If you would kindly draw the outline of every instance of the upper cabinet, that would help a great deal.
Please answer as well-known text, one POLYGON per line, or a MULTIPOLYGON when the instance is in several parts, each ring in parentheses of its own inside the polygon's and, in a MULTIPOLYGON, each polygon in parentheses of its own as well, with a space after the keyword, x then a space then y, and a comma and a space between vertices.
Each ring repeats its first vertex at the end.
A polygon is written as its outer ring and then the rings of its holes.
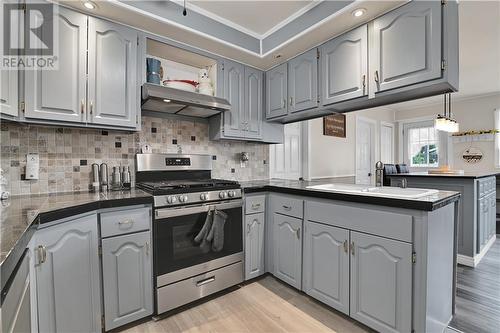
POLYGON ((2 70, 0 73, 0 113, 6 115, 16 117, 18 116, 19 105, 18 92, 18 72, 13 70, 2 70))
POLYGON ((224 113, 224 134, 227 136, 241 137, 246 127, 244 118, 245 108, 244 98, 245 92, 245 81, 244 66, 238 63, 226 60, 224 62, 223 75, 223 97, 228 100, 231 105, 231 111, 224 113))
POLYGON ((88 40, 88 94, 89 122, 96 124, 110 125, 128 127, 135 127, 138 122, 136 118, 137 110, 136 100, 138 96, 137 81, 137 44, 138 36, 136 31, 107 21, 89 17, 88 40))
POLYGON ((286 115, 288 113, 287 102, 287 65, 288 64, 284 63, 272 69, 266 73, 266 118, 269 119, 277 117, 286 115))
POLYGON ((245 134, 246 138, 262 139, 263 105, 263 73, 256 69, 249 67, 245 67, 244 72, 244 80, 245 84, 244 89, 244 107, 243 118, 245 134))
MULTIPOLYGON (((54 17, 58 25, 58 56, 57 68, 53 70, 28 70, 24 72, 24 95, 19 100, 25 104, 24 113, 17 119, 21 121, 74 126, 136 130, 140 128, 138 101, 140 97, 137 76, 137 49, 138 37, 137 32, 132 29, 106 21, 94 18, 59 6, 58 12, 54 17)), ((15 78, 7 78, 13 82, 15 78)))
POLYGON ((58 67, 55 71, 42 69, 25 71, 25 111, 24 116, 28 119, 34 119, 80 123, 86 123, 87 101, 86 97, 87 25, 87 16, 61 7, 54 18, 57 22, 59 27, 58 34, 59 46, 58 67))
POLYGON ((327 105, 360 97, 366 96, 368 92, 366 88, 368 72, 367 50, 368 42, 368 37, 367 26, 364 25, 356 29, 338 37, 328 42, 322 46, 320 50, 321 58, 320 65, 322 75, 321 80, 321 88, 322 104, 327 105))
POLYGON ((318 62, 319 54, 316 48, 309 51, 293 59, 288 62, 288 92, 289 104, 288 111, 292 113, 313 108, 319 104, 318 91, 318 62))
POLYGON ((372 62, 372 73, 375 84, 375 92, 384 91, 426 81, 441 77, 442 48, 441 1, 414 1, 387 14, 373 21, 372 38, 373 46, 370 50, 370 58, 372 62))

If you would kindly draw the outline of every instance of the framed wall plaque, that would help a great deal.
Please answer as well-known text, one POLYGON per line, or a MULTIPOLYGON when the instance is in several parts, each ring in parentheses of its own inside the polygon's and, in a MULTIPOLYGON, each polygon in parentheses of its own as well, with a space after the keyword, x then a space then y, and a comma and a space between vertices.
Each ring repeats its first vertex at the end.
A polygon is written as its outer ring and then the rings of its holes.
POLYGON ((343 114, 333 114, 328 116, 323 117, 323 135, 344 138, 346 137, 346 116, 343 114))

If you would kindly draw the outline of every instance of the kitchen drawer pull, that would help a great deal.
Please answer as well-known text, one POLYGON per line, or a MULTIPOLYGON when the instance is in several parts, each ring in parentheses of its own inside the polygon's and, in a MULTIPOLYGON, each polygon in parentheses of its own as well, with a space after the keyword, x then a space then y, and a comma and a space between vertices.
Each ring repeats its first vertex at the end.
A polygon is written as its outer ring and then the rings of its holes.
POLYGON ((353 240, 351 243, 351 253, 354 257, 355 253, 355 245, 353 240))
POLYGON ((206 279, 199 281, 196 283, 196 286, 199 287, 204 285, 215 281, 215 276, 211 276, 213 277, 210 277, 206 279))
POLYGON ((46 262, 46 247, 42 245, 39 245, 38 248, 39 264, 42 264, 46 262))
POLYGON ((283 205, 283 209, 287 210, 288 211, 289 211, 293 208, 290 206, 283 205))
POLYGON ((134 220, 130 219, 122 221, 120 221, 117 223, 120 225, 132 225, 134 222, 134 220))
POLYGON ((252 205, 252 209, 255 210, 260 208, 261 204, 259 203, 255 203, 253 204, 252 205))
POLYGON ((348 253, 348 241, 346 240, 344 240, 343 244, 344 252, 347 253, 348 253))

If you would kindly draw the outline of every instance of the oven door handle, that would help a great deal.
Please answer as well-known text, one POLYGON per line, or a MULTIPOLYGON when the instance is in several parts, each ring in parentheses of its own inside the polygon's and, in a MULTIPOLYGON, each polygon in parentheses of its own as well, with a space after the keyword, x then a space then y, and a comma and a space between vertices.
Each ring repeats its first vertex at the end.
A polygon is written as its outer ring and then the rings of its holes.
POLYGON ((178 216, 182 216, 200 213, 209 211, 214 209, 221 210, 242 207, 243 201, 241 200, 234 200, 234 201, 211 205, 209 204, 199 206, 187 207, 170 208, 158 209, 155 212, 155 218, 159 219, 178 216))

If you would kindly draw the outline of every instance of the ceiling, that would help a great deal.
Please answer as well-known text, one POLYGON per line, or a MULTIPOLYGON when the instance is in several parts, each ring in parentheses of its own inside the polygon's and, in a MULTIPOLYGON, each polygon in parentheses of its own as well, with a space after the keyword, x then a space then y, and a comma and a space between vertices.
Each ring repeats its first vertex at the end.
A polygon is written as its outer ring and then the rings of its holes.
POLYGON ((215 17, 219 17, 226 21, 227 24, 240 27, 240 29, 249 33, 257 37, 261 37, 267 34, 291 19, 300 15, 308 9, 320 3, 320 1, 305 0, 297 1, 269 1, 265 0, 251 1, 242 0, 240 1, 217 1, 204 0, 200 1, 187 1, 188 8, 215 17))
MULTIPOLYGON (((461 1, 459 7, 459 92, 453 94, 453 100, 467 99, 472 97, 500 93, 500 1, 461 1)), ((396 111, 416 108, 434 104, 442 103, 442 95, 391 105, 385 107, 396 111)))

